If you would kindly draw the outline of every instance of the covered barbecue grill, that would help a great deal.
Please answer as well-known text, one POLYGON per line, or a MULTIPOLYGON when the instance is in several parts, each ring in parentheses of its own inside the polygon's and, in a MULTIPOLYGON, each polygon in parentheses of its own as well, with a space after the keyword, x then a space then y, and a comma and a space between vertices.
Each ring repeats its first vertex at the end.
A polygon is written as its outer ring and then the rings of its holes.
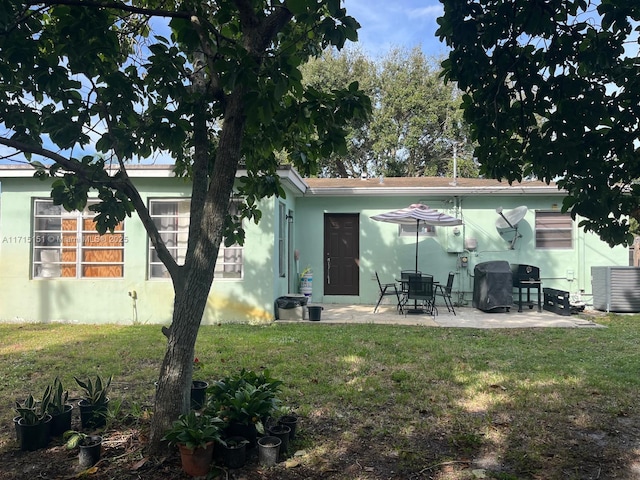
POLYGON ((504 308, 508 312, 513 304, 513 293, 512 274, 510 266, 507 261, 490 261, 477 264, 474 269, 474 285, 472 306, 484 311, 489 311, 500 308, 504 308))
POLYGON ((533 288, 537 290, 537 300, 538 312, 542 311, 541 294, 541 290, 540 269, 536 266, 521 264, 512 264, 511 267, 513 287, 518 289, 518 312, 522 312, 523 301, 522 296, 523 290, 526 290, 526 302, 524 302, 531 310, 534 304, 531 300, 530 290, 533 288))

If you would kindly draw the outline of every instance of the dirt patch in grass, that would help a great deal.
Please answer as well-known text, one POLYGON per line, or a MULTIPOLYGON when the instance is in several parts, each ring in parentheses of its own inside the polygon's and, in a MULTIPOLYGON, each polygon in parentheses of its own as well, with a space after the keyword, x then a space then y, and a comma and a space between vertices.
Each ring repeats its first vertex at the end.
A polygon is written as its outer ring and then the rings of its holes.
MULTIPOLYGON (((262 480, 357 479, 361 480, 420 479, 453 480, 483 478, 503 480, 520 479, 640 479, 640 465, 634 464, 640 444, 639 417, 620 416, 603 431, 581 429, 577 418, 567 418, 563 424, 541 425, 530 435, 525 431, 516 432, 518 419, 503 415, 492 420, 491 431, 475 432, 461 429, 454 424, 443 423, 423 412, 416 412, 416 421, 401 434, 384 432, 392 429, 378 413, 368 412, 372 416, 379 416, 378 425, 353 423, 344 418, 302 418, 300 432, 290 451, 289 458, 271 469, 258 466, 256 451, 250 451, 245 468, 229 470, 213 465, 208 479, 262 480)), ((20 452, 15 443, 1 446, 0 461, 0 480, 64 479, 87 478, 98 480, 124 479, 149 480, 171 480, 189 478, 181 471, 179 457, 173 452, 162 458, 151 458, 145 455, 146 424, 138 422, 134 425, 123 425, 105 431, 102 460, 86 473, 78 468, 77 452, 66 450, 59 440, 53 440, 48 448, 34 452, 20 452)), ((1 431, 2 437, 7 439, 11 432, 1 431)))

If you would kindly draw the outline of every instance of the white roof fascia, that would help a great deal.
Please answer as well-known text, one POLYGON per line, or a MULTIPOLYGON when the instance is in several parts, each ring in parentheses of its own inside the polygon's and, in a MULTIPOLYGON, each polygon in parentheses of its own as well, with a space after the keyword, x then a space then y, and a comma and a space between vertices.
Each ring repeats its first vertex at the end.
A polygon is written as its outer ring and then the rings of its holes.
MULTIPOLYGON (((302 196, 308 189, 307 185, 299 173, 295 169, 288 166, 282 166, 277 169, 277 173, 280 178, 281 182, 291 190, 295 196, 302 196)), ((240 177, 247 176, 247 169, 238 169, 235 177, 240 177)))
POLYGON ((29 177, 33 177, 36 170, 32 167, 28 165, 0 165, 0 178, 18 178, 22 177, 26 178, 29 177))
MULTIPOLYGON (((128 165, 127 171, 128 176, 132 178, 174 178, 173 165, 169 164, 159 164, 155 165, 128 165)), ((278 168, 277 172, 280 177, 281 181, 291 189, 295 195, 301 195, 307 190, 307 186, 303 179, 297 171, 290 167, 287 166, 278 168)), ((33 177, 36 168, 26 165, 0 165, 0 178, 26 178, 33 177)), ((247 169, 239 169, 236 174, 236 177, 247 175, 247 169)))
MULTIPOLYGON (((166 178, 175 177, 173 170, 173 165, 168 164, 164 165, 131 165, 127 166, 127 174, 132 178, 166 178)), ((0 165, 0 178, 25 178, 32 177, 36 171, 31 165, 0 165)), ((104 169, 108 172, 113 171, 114 174, 117 170, 115 167, 111 170, 108 166, 104 169)), ((60 169, 64 172, 66 170, 60 169)))
POLYGON ((553 186, 537 186, 525 187, 521 186, 511 187, 488 186, 484 187, 461 187, 430 187, 364 188, 308 188, 305 195, 314 196, 325 196, 329 197, 342 196, 422 196, 426 195, 433 196, 457 196, 480 195, 494 195, 503 196, 520 195, 524 194, 529 195, 549 195, 566 196, 565 192, 553 186))

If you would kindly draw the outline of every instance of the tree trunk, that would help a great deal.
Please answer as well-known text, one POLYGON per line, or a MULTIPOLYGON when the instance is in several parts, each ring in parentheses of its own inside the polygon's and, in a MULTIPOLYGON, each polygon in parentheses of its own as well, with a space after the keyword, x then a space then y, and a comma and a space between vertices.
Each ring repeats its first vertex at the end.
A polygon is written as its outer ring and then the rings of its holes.
MULTIPOLYGON (((239 89, 228 98, 225 117, 208 190, 205 198, 192 197, 192 203, 199 200, 203 205, 192 205, 191 212, 202 212, 191 218, 189 244, 184 263, 177 275, 172 275, 175 293, 173 319, 167 335, 168 341, 167 348, 160 372, 156 394, 154 415, 152 419, 150 437, 150 454, 160 454, 166 446, 161 439, 180 414, 187 413, 190 407, 190 398, 195 342, 213 281, 215 265, 221 240, 221 233, 227 213, 239 160, 245 122, 242 102, 243 90, 239 89)), ((203 138, 201 143, 195 145, 194 163, 198 166, 207 161, 208 146, 207 139, 203 138)))

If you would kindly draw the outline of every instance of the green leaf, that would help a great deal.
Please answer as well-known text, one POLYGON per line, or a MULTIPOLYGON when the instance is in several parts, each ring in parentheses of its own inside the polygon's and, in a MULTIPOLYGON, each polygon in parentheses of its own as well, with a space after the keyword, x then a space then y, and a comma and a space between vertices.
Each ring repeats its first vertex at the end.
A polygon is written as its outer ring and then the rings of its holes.
POLYGON ((306 12, 308 7, 308 0, 285 0, 285 7, 291 11, 295 15, 300 15, 306 12))

